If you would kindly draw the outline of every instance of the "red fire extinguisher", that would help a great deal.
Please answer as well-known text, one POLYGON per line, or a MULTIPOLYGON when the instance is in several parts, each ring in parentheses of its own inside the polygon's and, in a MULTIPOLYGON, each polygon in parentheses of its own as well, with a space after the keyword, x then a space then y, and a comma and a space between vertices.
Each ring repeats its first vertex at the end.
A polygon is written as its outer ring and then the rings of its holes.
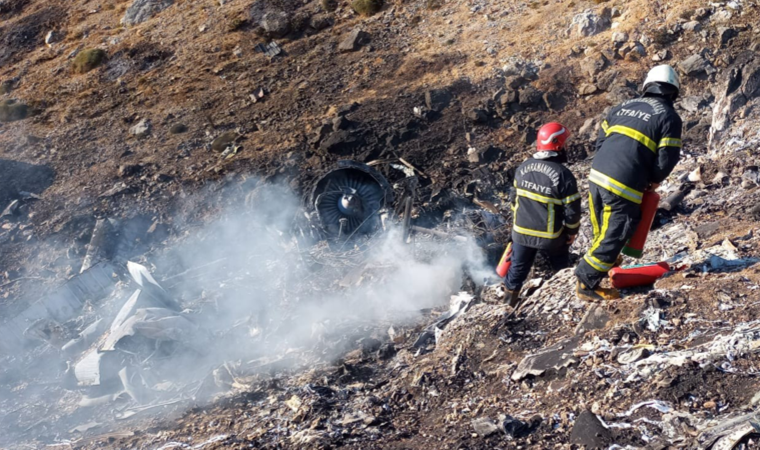
POLYGON ((642 258, 648 234, 651 229, 660 200, 660 196, 655 192, 651 191, 646 191, 643 195, 641 206, 642 215, 641 220, 633 236, 622 250, 622 253, 633 258, 642 258))
POLYGON ((497 274, 502 278, 506 277, 506 276, 511 265, 512 247, 511 241, 507 246, 502 257, 499 262, 496 269, 497 274))
POLYGON ((666 262, 658 262, 660 263, 621 267, 615 267, 608 273, 614 288, 620 289, 632 287, 643 286, 654 284, 661 277, 671 270, 670 265, 666 262))

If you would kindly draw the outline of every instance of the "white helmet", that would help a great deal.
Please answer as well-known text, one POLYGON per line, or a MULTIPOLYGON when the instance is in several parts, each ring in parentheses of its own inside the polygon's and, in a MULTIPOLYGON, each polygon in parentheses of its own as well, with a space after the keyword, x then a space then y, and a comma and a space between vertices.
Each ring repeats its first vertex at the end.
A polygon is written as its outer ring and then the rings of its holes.
POLYGON ((680 84, 679 77, 676 71, 669 65, 663 64, 665 65, 659 65, 651 69, 648 74, 644 83, 643 89, 646 90, 647 86, 652 83, 657 82, 669 84, 675 87, 680 91, 680 84))

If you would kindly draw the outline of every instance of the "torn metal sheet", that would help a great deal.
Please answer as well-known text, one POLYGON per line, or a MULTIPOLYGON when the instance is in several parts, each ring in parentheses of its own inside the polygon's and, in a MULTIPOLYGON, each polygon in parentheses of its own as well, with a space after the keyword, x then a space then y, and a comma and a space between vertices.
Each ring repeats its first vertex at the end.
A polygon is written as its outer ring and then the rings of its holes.
POLYGON ((107 323, 102 317, 84 329, 77 338, 71 340, 62 347, 62 351, 63 351, 70 356, 75 356, 83 352, 91 345, 107 330, 107 323))
POLYGON ((101 262, 85 272, 74 277, 52 293, 41 300, 31 305, 24 311, 12 319, 0 325, 0 345, 10 352, 21 347, 25 340, 23 333, 31 324, 41 319, 49 319, 63 323, 78 315, 85 302, 99 300, 107 296, 113 289, 117 281, 113 276, 116 267, 107 262, 101 262))
POLYGON ((100 349, 105 352, 115 350, 119 342, 125 337, 137 335, 160 341, 176 341, 196 350, 202 350, 207 347, 207 341, 204 334, 200 332, 199 327, 186 318, 178 315, 174 311, 164 308, 145 308, 138 310, 124 321, 120 326, 109 334, 100 349))
POLYGON ((573 355, 574 350, 578 347, 581 337, 578 336, 561 341, 534 354, 528 356, 521 361, 511 377, 512 381, 519 381, 530 376, 541 376, 550 371, 558 371, 578 363, 580 360, 573 355))

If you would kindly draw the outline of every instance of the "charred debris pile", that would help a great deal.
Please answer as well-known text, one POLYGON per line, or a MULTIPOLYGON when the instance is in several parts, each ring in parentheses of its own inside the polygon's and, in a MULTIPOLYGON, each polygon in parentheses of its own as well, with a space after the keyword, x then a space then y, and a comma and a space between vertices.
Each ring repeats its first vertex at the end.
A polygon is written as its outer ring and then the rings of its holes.
MULTIPOLYGON (((425 348, 448 322, 467 307, 488 275, 484 251, 476 243, 495 244, 506 231, 503 217, 461 200, 470 208, 450 209, 444 222, 433 230, 412 223, 413 207, 420 182, 412 165, 404 161, 390 163, 402 175, 394 186, 372 166, 344 160, 315 181, 304 208, 288 188, 264 183, 245 183, 246 196, 210 224, 189 226, 185 236, 169 239, 166 248, 148 247, 124 222, 106 218, 96 221, 77 275, 0 326, 3 366, 0 420, 8 430, 2 444, 32 442, 48 444, 74 442, 125 426, 125 421, 185 411, 191 406, 208 404, 216 398, 248 390, 251 382, 265 376, 301 371, 313 365, 328 365, 356 347, 386 361, 397 352, 386 330, 412 329, 451 293, 463 289, 471 293, 420 335, 416 347, 425 348)), ((440 217, 417 218, 414 223, 442 223, 440 217)))

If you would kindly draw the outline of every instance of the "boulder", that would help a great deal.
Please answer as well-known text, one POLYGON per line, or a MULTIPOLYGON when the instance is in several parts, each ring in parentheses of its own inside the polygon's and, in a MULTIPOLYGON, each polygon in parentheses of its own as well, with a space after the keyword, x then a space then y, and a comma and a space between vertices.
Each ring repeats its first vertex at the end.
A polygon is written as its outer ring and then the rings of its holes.
POLYGON ((710 131, 710 143, 729 128, 733 116, 747 103, 760 95, 760 61, 754 60, 743 66, 739 65, 731 68, 727 73, 723 81, 721 90, 716 95, 710 131))
POLYGON ((596 35, 611 27, 611 12, 608 8, 604 8, 600 14, 596 14, 590 10, 588 10, 573 17, 570 29, 570 34, 579 37, 586 37, 596 35))
POLYGON ((271 11, 264 14, 259 24, 269 38, 281 38, 287 35, 291 30, 290 16, 285 11, 271 11))
POLYGON ((629 37, 627 33, 621 32, 614 32, 612 35, 612 41, 615 46, 618 47, 622 45, 628 41, 629 37))
POLYGON ((519 99, 518 103, 524 107, 537 107, 543 105, 543 92, 539 90, 532 86, 528 85, 519 90, 519 94, 518 95, 519 99))
POLYGON ((132 26, 144 22, 167 8, 173 4, 173 0, 134 0, 132 4, 127 9, 121 23, 127 26, 132 26))
POLYGON ((362 134, 356 131, 342 130, 334 132, 321 143, 320 150, 330 153, 342 156, 347 156, 351 155, 361 147, 364 143, 364 138, 362 134))
POLYGON ((425 100, 427 108, 432 111, 440 112, 450 105, 452 99, 452 95, 448 90, 442 89, 437 89, 433 90, 430 90, 425 93, 425 100))
POLYGON ((320 31, 327 28, 331 27, 333 24, 333 20, 330 15, 322 13, 316 14, 310 17, 309 22, 309 27, 316 31, 320 31))
POLYGON ((704 74, 709 75, 716 72, 716 70, 709 61, 699 54, 695 54, 680 62, 678 66, 683 73, 689 76, 698 76, 704 74))
POLYGON ((489 115, 487 111, 481 108, 473 108, 466 112, 466 117, 470 120, 476 123, 486 123, 489 119, 489 115))
POLYGON ((349 52, 353 52, 358 50, 369 41, 369 34, 358 28, 353 29, 339 45, 338 48, 339 51, 344 53, 349 52))
POLYGON ((584 59, 580 64, 582 71, 587 74, 592 78, 599 74, 606 68, 609 63, 608 59, 601 53, 597 53, 584 59))

